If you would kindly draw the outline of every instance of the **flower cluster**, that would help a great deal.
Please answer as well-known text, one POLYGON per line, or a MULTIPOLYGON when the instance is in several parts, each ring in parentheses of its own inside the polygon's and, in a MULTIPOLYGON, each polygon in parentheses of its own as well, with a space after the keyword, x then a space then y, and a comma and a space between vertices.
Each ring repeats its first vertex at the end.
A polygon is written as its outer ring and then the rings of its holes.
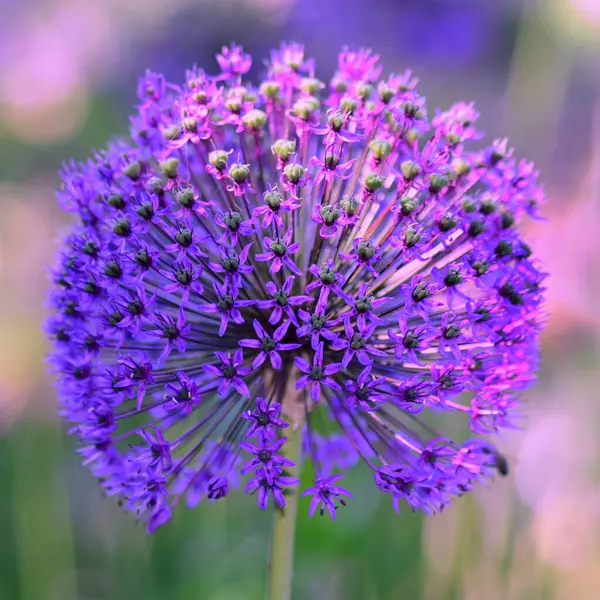
POLYGON ((217 58, 221 73, 213 77, 194 67, 180 86, 167 84, 162 76, 148 72, 139 83, 139 105, 131 121, 131 140, 114 142, 85 163, 64 166, 58 203, 78 217, 62 243, 54 270, 48 331, 52 341, 51 363, 57 374, 62 414, 81 443, 80 453, 107 493, 115 494, 153 530, 170 519, 174 505, 222 498, 247 475, 245 489, 261 506, 285 506, 286 488, 300 484, 291 474, 285 432, 302 430, 304 456, 314 464, 316 482, 302 494, 312 496, 310 510, 335 515, 351 494, 338 484, 343 472, 361 460, 372 470, 377 488, 417 510, 434 511, 497 472, 506 472, 506 462, 488 441, 445 438, 438 413, 453 414, 476 434, 487 434, 518 423, 519 393, 533 383, 537 362, 544 275, 515 226, 522 216, 535 216, 545 197, 532 164, 516 160, 505 139, 479 146, 474 105, 459 103, 430 117, 410 71, 382 79, 377 56, 365 50, 340 52, 338 70, 329 84, 319 80, 301 45, 288 44, 272 52, 265 79, 256 87, 244 79, 253 61, 239 46, 226 47, 217 58))

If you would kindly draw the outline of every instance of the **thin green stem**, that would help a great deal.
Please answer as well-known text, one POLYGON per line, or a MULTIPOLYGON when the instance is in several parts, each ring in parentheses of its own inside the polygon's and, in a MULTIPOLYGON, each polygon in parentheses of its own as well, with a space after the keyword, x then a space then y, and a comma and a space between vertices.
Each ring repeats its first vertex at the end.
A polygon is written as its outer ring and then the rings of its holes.
MULTIPOLYGON (((294 545, 299 493, 295 487, 287 488, 285 508, 275 510, 267 570, 267 600, 290 600, 292 588, 294 545)), ((299 478, 302 440, 302 426, 291 431, 285 444, 282 449, 282 454, 294 462, 295 466, 288 469, 290 476, 299 478)))

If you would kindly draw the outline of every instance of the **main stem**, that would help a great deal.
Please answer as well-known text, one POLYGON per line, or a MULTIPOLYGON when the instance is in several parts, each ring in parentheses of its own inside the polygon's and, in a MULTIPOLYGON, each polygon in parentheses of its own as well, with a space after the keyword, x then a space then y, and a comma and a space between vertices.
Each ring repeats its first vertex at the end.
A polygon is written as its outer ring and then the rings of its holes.
MULTIPOLYGON (((283 509, 275 508, 272 534, 267 569, 267 600, 290 600, 292 587, 294 545, 299 492, 294 486, 286 494, 286 505, 283 509)), ((300 464, 302 444, 302 426, 289 433, 287 440, 282 449, 282 454, 296 464, 288 469, 290 476, 300 478, 300 464)))

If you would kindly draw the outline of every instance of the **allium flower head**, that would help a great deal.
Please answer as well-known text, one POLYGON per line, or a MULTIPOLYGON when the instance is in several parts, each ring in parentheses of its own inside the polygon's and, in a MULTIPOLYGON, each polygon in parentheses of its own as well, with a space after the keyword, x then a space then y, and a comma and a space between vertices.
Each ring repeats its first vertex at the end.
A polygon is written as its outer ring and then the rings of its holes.
POLYGON ((261 508, 285 505, 287 488, 300 484, 290 473, 285 441, 302 427, 304 457, 315 466, 315 482, 303 492, 312 497, 309 511, 331 514, 353 497, 339 482, 345 471, 362 459, 372 471, 377 488, 415 509, 434 511, 507 466, 489 441, 453 440, 444 435, 444 420, 468 423, 473 434, 488 434, 519 423, 519 393, 532 384, 537 364, 544 275, 516 227, 522 216, 535 216, 544 196, 531 163, 516 160, 505 139, 483 147, 473 104, 460 103, 430 118, 411 72, 383 78, 377 55, 365 50, 340 52, 339 69, 329 85, 319 81, 301 45, 291 44, 273 53, 264 80, 256 86, 244 79, 252 60, 240 47, 225 48, 217 58, 221 73, 212 76, 195 67, 180 85, 166 84, 162 76, 147 72, 139 84, 140 103, 131 122, 131 139, 114 142, 85 163, 65 165, 59 205, 78 217, 64 239, 53 271, 52 312, 47 328, 53 344, 51 363, 58 375, 61 412, 82 444, 79 451, 108 494, 116 494, 152 530, 168 521, 176 505, 220 500, 243 480, 261 508))

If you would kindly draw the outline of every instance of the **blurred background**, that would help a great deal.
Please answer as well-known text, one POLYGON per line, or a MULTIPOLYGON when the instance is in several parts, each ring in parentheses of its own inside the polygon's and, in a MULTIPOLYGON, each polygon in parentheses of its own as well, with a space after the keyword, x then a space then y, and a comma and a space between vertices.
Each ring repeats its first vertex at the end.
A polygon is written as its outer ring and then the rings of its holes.
POLYGON ((456 503, 445 514, 427 518, 406 511, 399 516, 376 489, 369 473, 357 469, 348 487, 362 489, 336 525, 326 519, 300 520, 293 597, 354 600, 531 600, 554 599, 597 600, 600 587, 600 35, 600 0, 84 0, 0 0, 0 598, 8 600, 261 600, 271 519, 240 493, 221 503, 179 513, 172 524, 150 537, 107 498, 73 454, 73 446, 55 417, 54 391, 43 361, 46 345, 41 329, 45 313, 46 264, 51 260, 58 232, 68 221, 55 207, 59 163, 71 156, 82 160, 114 135, 126 134, 138 76, 147 68, 165 72, 172 81, 182 81, 184 70, 195 62, 215 72, 214 54, 225 44, 235 40, 254 56, 253 74, 258 77, 269 49, 283 40, 301 41, 318 61, 320 79, 331 77, 341 45, 370 46, 381 55, 387 72, 414 68, 431 108, 460 100, 477 101, 488 136, 509 136, 519 156, 527 156, 539 165, 551 200, 544 212, 549 221, 529 226, 529 237, 550 273, 548 296, 549 325, 543 339, 544 361, 539 385, 527 395, 529 417, 524 431, 511 433, 500 445, 511 461, 511 476, 456 503))

